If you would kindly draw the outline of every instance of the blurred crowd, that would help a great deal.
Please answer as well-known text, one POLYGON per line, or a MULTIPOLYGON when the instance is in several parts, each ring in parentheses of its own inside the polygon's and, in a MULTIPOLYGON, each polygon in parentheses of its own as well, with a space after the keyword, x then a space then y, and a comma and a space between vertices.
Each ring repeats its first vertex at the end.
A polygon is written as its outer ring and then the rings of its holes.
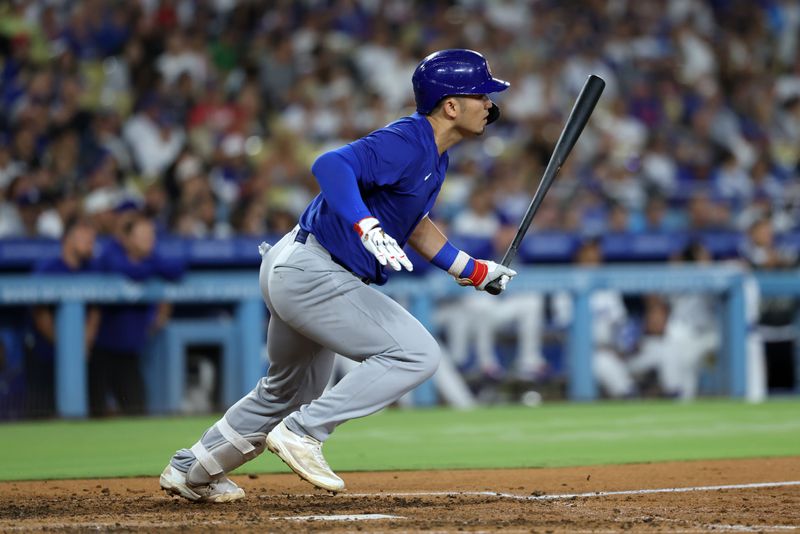
POLYGON ((800 4, 793 0, 671 0, 667 1, 589 0, 578 2, 503 0, 489 1, 311 0, 300 1, 222 0, 86 0, 82 1, 14 0, 0 5, 0 237, 60 237, 66 221, 80 212, 90 217, 100 235, 117 233, 115 214, 133 208, 154 217, 158 232, 193 237, 276 234, 290 228, 317 188, 308 168, 320 151, 343 144, 414 110, 410 76, 418 61, 433 50, 454 47, 474 48, 486 55, 496 76, 510 80, 512 89, 497 96, 504 115, 486 136, 453 149, 450 172, 434 216, 460 234, 495 235, 520 219, 573 101, 589 73, 600 75, 608 84, 598 110, 534 223, 534 229, 600 233, 614 231, 745 230, 765 218, 777 233, 795 230, 800 208, 800 4))
MULTIPOLYGON (((153 252, 159 235, 199 238, 280 234, 289 230, 318 188, 309 170, 316 156, 415 111, 410 78, 417 63, 431 51, 454 47, 477 49, 487 57, 495 76, 512 82, 511 90, 496 95, 503 117, 482 136, 452 149, 450 171, 432 216, 447 233, 494 242, 496 255, 505 248, 527 206, 573 103, 589 73, 601 76, 607 84, 600 104, 532 224, 533 232, 570 232, 581 236, 572 261, 590 266, 603 262, 598 234, 739 231, 744 237, 740 257, 757 270, 797 266, 797 251, 781 248, 776 236, 800 230, 800 5, 796 0, 582 0, 465 0, 412 2, 401 0, 15 0, 0 3, 0 238, 61 238, 62 256, 34 267, 39 274, 96 270, 121 273, 138 281, 153 276, 179 277, 185 266, 166 263, 153 252), (93 250, 95 238, 106 238, 112 244, 93 250)), ((595 375, 605 395, 622 397, 638 394, 642 374, 657 371, 662 393, 688 398, 696 394, 700 369, 709 352, 719 351, 718 304, 712 299, 647 295, 635 301, 607 292, 592 300, 595 375), (631 336, 627 312, 634 310, 640 332, 631 336)), ((551 372, 544 347, 548 331, 571 322, 571 310, 563 295, 505 295, 504 317, 477 325, 451 324, 446 312, 436 321, 454 361, 463 371, 474 358, 482 378, 501 379, 505 371, 496 351, 510 323, 516 330, 517 375, 526 383, 542 381, 551 372)), ((92 308, 88 311, 86 348, 90 356, 91 413, 103 414, 115 408, 134 414, 144 410, 137 364, 148 338, 169 319, 172 310, 163 305, 92 308)), ((748 338, 748 362, 764 390, 763 345, 774 363, 776 346, 790 362, 795 340, 796 299, 763 299, 748 303, 748 327, 759 324, 762 340, 748 338)), ((28 376, 28 388, 42 404, 31 413, 52 412, 53 308, 32 309, 34 375, 28 376)), ((704 263, 715 259, 693 239, 672 261, 704 263)), ((495 307, 494 300, 469 297, 454 306, 495 307)), ((768 375, 785 374, 773 363, 768 375)))

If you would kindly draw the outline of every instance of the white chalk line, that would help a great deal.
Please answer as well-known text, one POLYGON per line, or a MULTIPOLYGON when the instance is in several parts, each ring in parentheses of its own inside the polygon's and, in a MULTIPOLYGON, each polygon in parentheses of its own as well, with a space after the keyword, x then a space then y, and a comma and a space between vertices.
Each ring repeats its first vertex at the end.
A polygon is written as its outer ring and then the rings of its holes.
POLYGON ((724 485, 665 488, 612 491, 602 491, 579 493, 543 495, 521 495, 509 493, 484 491, 403 492, 361 493, 342 493, 341 496, 348 497, 413 497, 456 496, 474 496, 495 497, 503 499, 534 501, 565 500, 570 499, 611 496, 695 492, 740 489, 751 489, 796 486, 800 486, 800 481, 786 481, 780 482, 753 483, 724 485))
POLYGON ((271 519, 278 520, 307 521, 352 521, 375 520, 400 519, 407 519, 403 516, 392 515, 384 514, 344 514, 340 515, 315 515, 301 516, 275 517, 271 519))
MULTIPOLYGON (((792 525, 742 524, 709 523, 700 525, 704 530, 717 531, 753 532, 776 531, 789 531, 800 530, 800 526, 792 525)), ((686 519, 679 519, 657 516, 645 516, 638 519, 656 519, 660 522, 674 523, 685 523, 686 519)), ((672 529, 671 527, 670 532, 696 532, 696 529, 692 530, 672 529)))
POLYGON ((753 532, 778 531, 787 531, 800 530, 800 527, 791 525, 746 525, 724 524, 710 524, 702 526, 706 528, 706 529, 714 531, 715 530, 741 532, 753 532))

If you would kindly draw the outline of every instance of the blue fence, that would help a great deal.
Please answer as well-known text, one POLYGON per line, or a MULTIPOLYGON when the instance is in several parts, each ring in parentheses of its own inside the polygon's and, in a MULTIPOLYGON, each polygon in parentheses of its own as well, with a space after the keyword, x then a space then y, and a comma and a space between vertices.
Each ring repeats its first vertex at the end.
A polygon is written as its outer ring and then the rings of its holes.
MULTIPOLYGON (((189 323, 173 329, 172 340, 165 340, 161 354, 146 365, 152 411, 169 412, 177 410, 184 386, 184 375, 181 342, 210 340, 219 341, 223 348, 223 400, 228 404, 251 389, 265 369, 262 354, 265 337, 265 310, 257 283, 257 271, 190 273, 180 284, 157 281, 140 284, 112 275, 37 276, 9 275, 0 277, 0 305, 9 306, 56 304, 56 399, 58 414, 67 417, 87 416, 86 370, 83 338, 85 303, 132 303, 162 301, 205 304, 231 303, 235 308, 234 317, 223 324, 189 323)), ((655 264, 644 266, 605 267, 594 269, 551 267, 523 268, 509 291, 568 291, 574 299, 574 320, 569 330, 566 350, 568 393, 570 399, 583 401, 597 398, 597 389, 591 369, 592 342, 589 298, 594 289, 615 289, 627 294, 691 292, 711 292, 721 296, 724 308, 723 322, 725 345, 720 364, 727 394, 741 398, 745 393, 745 338, 746 332, 743 289, 744 274, 737 268, 724 266, 688 267, 655 264)), ((420 321, 431 329, 435 300, 462 294, 464 290, 439 273, 424 277, 397 277, 381 289, 388 294, 403 301, 420 321)), ((758 275, 765 295, 800 295, 800 279, 795 272, 758 275)), ((425 384, 421 390, 430 392, 431 384, 425 384)), ((425 393, 420 399, 431 399, 425 393)))
MULTIPOLYGON (((737 256, 744 237, 741 233, 728 231, 690 233, 686 232, 608 233, 600 237, 605 260, 617 262, 633 262, 664 261, 684 248, 692 241, 700 241, 716 258, 727 258, 737 256)), ((167 257, 184 259, 190 267, 217 268, 230 268, 256 266, 260 260, 256 250, 260 241, 275 242, 282 236, 238 237, 222 239, 191 239, 163 236, 158 240, 158 252, 167 257)), ((533 232, 521 245, 518 257, 520 262, 537 263, 570 263, 581 237, 573 233, 555 232, 533 232)), ((38 259, 58 257, 60 248, 58 241, 47 239, 0 239, 0 270, 27 271, 38 259)), ((452 235, 450 240, 459 248, 477 257, 495 257, 492 239, 452 235)), ((778 246, 800 252, 800 232, 777 235, 778 246)), ((418 261, 420 266, 423 273, 426 269, 426 263, 418 261)))

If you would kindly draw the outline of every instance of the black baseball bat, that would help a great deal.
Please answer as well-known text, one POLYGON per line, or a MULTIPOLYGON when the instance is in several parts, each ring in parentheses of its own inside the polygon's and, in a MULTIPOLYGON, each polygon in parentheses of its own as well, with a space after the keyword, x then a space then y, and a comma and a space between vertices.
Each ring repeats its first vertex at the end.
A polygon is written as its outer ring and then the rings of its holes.
MULTIPOLYGON (((502 259, 501 264, 507 267, 514 260, 521 242, 528 230, 535 214, 538 210, 546 194, 587 123, 605 87, 605 82, 598 76, 590 75, 580 93, 568 118, 554 149, 539 185, 511 244, 502 259)), ((498 279, 487 284, 486 291, 495 296, 502 291, 498 279)))

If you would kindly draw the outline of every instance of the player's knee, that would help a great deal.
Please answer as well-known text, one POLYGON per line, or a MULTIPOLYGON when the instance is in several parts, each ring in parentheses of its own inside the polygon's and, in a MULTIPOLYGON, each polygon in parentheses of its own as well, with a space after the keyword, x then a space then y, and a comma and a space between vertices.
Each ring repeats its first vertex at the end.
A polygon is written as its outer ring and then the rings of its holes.
POLYGON ((421 381, 429 378, 437 371, 441 357, 441 350, 437 342, 427 331, 425 336, 421 336, 415 340, 414 346, 408 351, 407 355, 415 372, 419 374, 421 381))
POLYGON ((435 350, 429 352, 426 358, 422 374, 425 380, 433 376, 437 370, 440 362, 441 356, 441 351, 437 345, 435 350))

